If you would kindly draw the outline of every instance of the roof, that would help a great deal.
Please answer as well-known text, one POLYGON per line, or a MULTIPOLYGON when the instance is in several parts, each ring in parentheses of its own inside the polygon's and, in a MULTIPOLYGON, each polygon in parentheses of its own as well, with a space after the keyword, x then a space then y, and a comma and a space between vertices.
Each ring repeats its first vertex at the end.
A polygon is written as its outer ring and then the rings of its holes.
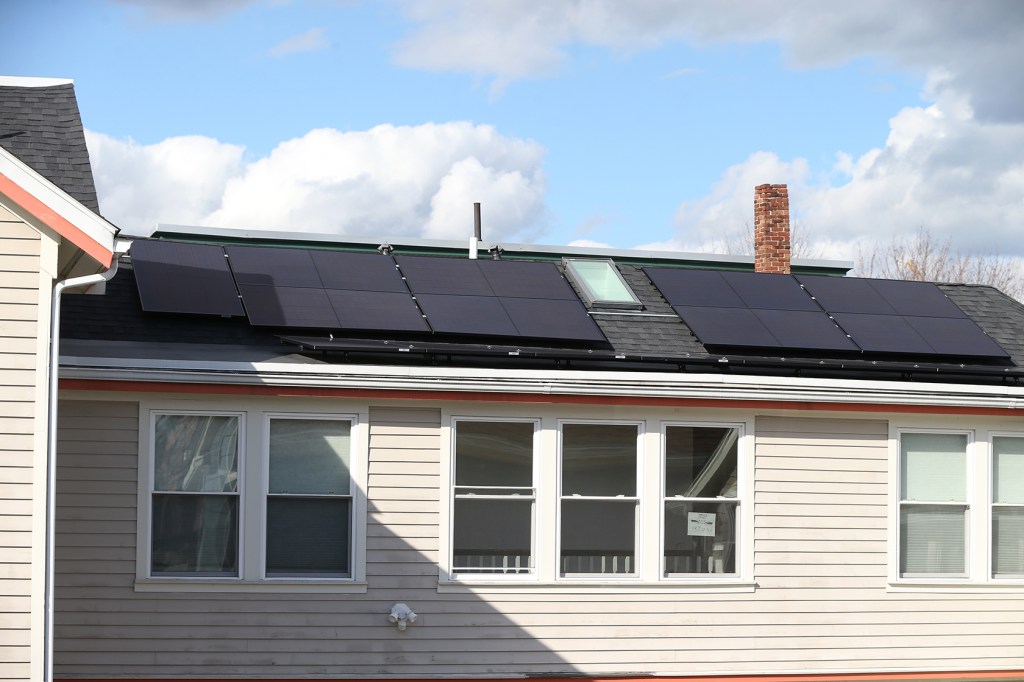
POLYGON ((99 207, 82 123, 73 84, 68 80, 1 77, 0 82, 0 146, 12 153, 31 168, 92 211, 99 213, 99 207))
MULTIPOLYGON (((145 358, 187 363, 226 358, 320 364, 446 365, 470 367, 562 368, 599 371, 647 371, 863 379, 1016 385, 1024 373, 1024 306, 989 286, 942 284, 937 288, 1007 353, 1002 357, 917 356, 897 353, 868 354, 797 351, 766 348, 709 347, 704 344, 659 291, 641 263, 630 263, 628 255, 615 259, 617 269, 644 306, 640 311, 591 309, 585 312, 596 324, 605 340, 477 336, 455 333, 431 333, 287 326, 256 326, 245 318, 146 311, 140 303, 138 283, 131 262, 125 264, 103 297, 71 297, 65 300, 62 327, 66 352, 87 363, 89 358, 145 358)), ((454 256, 418 255, 442 269, 453 263, 454 256)), ((334 244, 333 249, 366 253, 365 244, 334 244)), ((281 247, 265 247, 271 263, 281 247)), ((551 263, 549 255, 521 260, 551 263)), ((708 262, 701 267, 722 267, 722 262, 708 262)), ((680 261, 678 265, 692 269, 693 263, 680 261)))

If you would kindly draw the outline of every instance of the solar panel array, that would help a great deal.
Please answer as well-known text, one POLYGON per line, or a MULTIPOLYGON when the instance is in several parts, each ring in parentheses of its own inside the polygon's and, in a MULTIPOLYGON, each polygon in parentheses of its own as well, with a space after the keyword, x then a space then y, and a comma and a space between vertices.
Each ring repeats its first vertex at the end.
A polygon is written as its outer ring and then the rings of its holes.
POLYGON ((516 337, 583 342, 604 342, 604 337, 554 263, 477 260, 267 247, 194 244, 157 240, 138 240, 132 246, 132 257, 143 308, 148 311, 247 317, 252 325, 272 327, 516 337))
POLYGON ((1009 358, 1008 354, 932 283, 839 277, 692 270, 652 267, 643 269, 676 312, 704 345, 780 350, 859 352, 988 358, 1009 358))

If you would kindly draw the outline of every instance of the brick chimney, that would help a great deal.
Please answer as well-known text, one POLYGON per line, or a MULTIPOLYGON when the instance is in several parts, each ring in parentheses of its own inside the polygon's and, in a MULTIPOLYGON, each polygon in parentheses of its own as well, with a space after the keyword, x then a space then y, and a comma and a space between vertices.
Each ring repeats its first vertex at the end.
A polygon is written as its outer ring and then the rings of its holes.
POLYGON ((790 274, 790 231, 788 190, 786 184, 764 184, 755 187, 754 208, 754 230, 755 272, 786 274, 790 274))

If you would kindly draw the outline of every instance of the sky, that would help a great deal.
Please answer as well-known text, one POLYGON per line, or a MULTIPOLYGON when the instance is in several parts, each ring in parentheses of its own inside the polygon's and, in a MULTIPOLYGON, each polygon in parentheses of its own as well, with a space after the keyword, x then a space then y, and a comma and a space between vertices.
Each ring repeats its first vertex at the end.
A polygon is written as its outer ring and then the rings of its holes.
POLYGON ((854 261, 858 251, 925 229, 963 251, 1024 258, 1024 3, 1013 0, 860 0, 855 3, 771 0, 0 0, 0 75, 74 78, 103 214, 129 235, 146 235, 159 223, 379 237, 469 238, 475 202, 482 202, 484 243, 516 242, 735 253, 752 229, 753 188, 762 183, 788 183, 799 255, 854 261))

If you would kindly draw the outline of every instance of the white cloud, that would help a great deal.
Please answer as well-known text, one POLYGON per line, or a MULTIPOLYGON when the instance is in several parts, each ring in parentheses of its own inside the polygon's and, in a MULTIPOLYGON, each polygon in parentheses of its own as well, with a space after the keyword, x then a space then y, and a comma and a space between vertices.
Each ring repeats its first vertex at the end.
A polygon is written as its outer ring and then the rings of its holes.
POLYGON ((278 58, 291 54, 303 52, 314 52, 324 50, 331 46, 323 28, 312 28, 301 34, 290 37, 282 41, 269 50, 269 55, 273 57, 278 58))
POLYGON ((122 4, 138 7, 142 9, 150 20, 159 21, 182 21, 205 20, 221 17, 257 1, 258 0, 116 0, 122 4))
POLYGON ((537 143, 501 135, 490 126, 454 122, 413 126, 379 126, 367 131, 345 132, 322 128, 278 145, 268 156, 243 163, 243 149, 205 138, 172 138, 155 145, 141 145, 90 132, 89 141, 103 214, 130 233, 148 232, 156 221, 246 229, 266 229, 391 237, 404 235, 462 239, 472 233, 473 202, 482 202, 485 240, 532 241, 545 227, 543 158, 545 150, 537 143))
POLYGON ((681 203, 676 215, 677 236, 665 246, 682 249, 722 250, 724 243, 751 228, 753 187, 766 182, 789 184, 792 218, 800 225, 805 239, 819 242, 824 256, 853 260, 859 245, 890 241, 893 235, 912 233, 923 226, 941 240, 950 237, 962 250, 1024 256, 1024 243, 1019 234, 1024 222, 1024 162, 1018 152, 1024 145, 1024 125, 978 121, 964 98, 941 88, 937 101, 928 107, 907 107, 890 119, 890 132, 884 146, 854 158, 840 153, 829 175, 813 176, 805 159, 784 160, 769 152, 758 152, 728 169, 706 198, 681 203))

